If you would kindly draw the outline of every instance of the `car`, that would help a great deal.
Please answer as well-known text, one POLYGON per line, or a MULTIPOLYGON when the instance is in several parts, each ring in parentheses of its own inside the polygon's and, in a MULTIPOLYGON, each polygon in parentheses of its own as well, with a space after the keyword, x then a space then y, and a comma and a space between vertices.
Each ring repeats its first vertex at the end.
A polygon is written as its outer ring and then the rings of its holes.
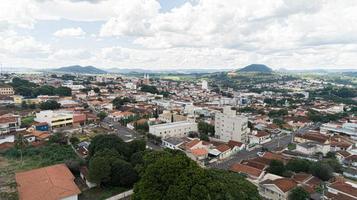
POLYGON ((266 152, 257 152, 257 154, 259 157, 263 157, 265 153, 266 152))

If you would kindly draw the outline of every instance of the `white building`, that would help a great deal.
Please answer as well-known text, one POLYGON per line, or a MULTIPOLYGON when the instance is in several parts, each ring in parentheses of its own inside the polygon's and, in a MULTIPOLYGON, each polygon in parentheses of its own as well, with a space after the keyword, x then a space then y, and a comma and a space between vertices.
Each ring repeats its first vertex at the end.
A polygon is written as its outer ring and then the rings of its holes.
POLYGON ((325 144, 314 142, 306 142, 304 143, 299 143, 296 145, 296 149, 295 151, 308 155, 313 155, 320 152, 325 156, 331 149, 329 144, 325 144))
POLYGON ((36 117, 34 120, 37 122, 45 122, 51 126, 52 127, 60 127, 70 125, 74 124, 73 123, 73 112, 64 110, 52 111, 54 110, 47 110, 36 113, 36 117))
POLYGON ((202 90, 208 90, 208 82, 206 80, 202 80, 202 90))
POLYGON ((159 137, 165 138, 172 137, 183 137, 187 136, 190 132, 196 132, 198 131, 197 127, 197 123, 193 122, 185 121, 181 121, 177 122, 169 123, 155 125, 149 126, 149 133, 155 135, 159 137))
POLYGON ((125 83, 125 86, 127 89, 136 90, 137 88, 136 84, 135 84, 131 82, 127 82, 129 83, 125 83))
POLYGON ((238 141, 244 143, 248 142, 248 133, 251 131, 248 127, 248 118, 244 116, 241 115, 237 115, 235 110, 232 110, 231 107, 227 106, 223 108, 223 113, 220 112, 216 113, 215 118, 215 133, 218 139, 222 141, 227 142, 230 140, 238 141))
POLYGON ((333 133, 338 134, 347 135, 352 138, 352 139, 357 140, 357 124, 355 123, 346 123, 342 124, 342 127, 340 124, 326 123, 327 124, 323 124, 320 128, 320 132, 324 134, 329 133, 333 133))

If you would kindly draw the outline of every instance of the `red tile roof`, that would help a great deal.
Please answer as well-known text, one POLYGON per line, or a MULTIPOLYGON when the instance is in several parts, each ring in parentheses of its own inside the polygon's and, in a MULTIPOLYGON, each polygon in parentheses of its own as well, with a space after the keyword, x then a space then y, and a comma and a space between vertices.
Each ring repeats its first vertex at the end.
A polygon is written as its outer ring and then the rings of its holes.
POLYGON ((335 181, 337 182, 332 183, 329 187, 339 191, 353 196, 357 198, 357 188, 356 188, 351 185, 344 182, 339 181, 335 181))
POLYGON ((22 200, 56 200, 61 199, 75 195, 79 195, 80 191, 76 184, 74 182, 74 177, 73 175, 65 164, 59 164, 51 166, 32 170, 29 171, 16 173, 15 177, 18 185, 19 199, 22 200))
POLYGON ((269 135, 269 133, 264 131, 258 131, 256 135, 254 136, 259 137, 264 137, 269 135))
POLYGON ((196 156, 203 156, 208 154, 208 151, 207 150, 202 148, 200 148, 196 149, 190 150, 192 151, 190 152, 196 156))
POLYGON ((244 143, 232 140, 230 140, 229 142, 228 140, 228 144, 227 142, 228 146, 231 146, 229 147, 234 148, 234 146, 236 146, 240 147, 244 145, 244 143))
POLYGON ((285 193, 289 191, 297 186, 297 184, 294 180, 287 178, 279 178, 281 179, 269 180, 263 181, 262 184, 271 184, 276 185, 279 189, 285 193))
POLYGON ((227 151, 231 149, 228 145, 223 144, 216 147, 216 149, 222 153, 227 151))
POLYGON ((259 177, 263 171, 261 170, 250 166, 237 163, 235 164, 234 164, 230 167, 230 171, 233 171, 234 172, 247 174, 253 177, 259 177))

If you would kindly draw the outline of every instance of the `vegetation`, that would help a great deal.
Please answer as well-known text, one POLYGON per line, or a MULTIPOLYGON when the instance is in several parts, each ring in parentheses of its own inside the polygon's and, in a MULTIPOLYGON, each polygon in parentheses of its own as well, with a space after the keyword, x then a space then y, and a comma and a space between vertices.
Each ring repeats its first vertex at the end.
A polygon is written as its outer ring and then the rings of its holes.
POLYGON ((109 115, 105 112, 103 111, 100 111, 97 115, 97 116, 101 121, 109 115))
POLYGON ((126 144, 122 139, 114 135, 98 135, 93 138, 89 147, 89 179, 94 182, 98 184, 106 187, 110 186, 131 187, 138 179, 138 175, 134 168, 136 166, 131 164, 132 156, 140 152, 144 151, 146 146, 145 141, 139 140, 135 140, 126 144))
POLYGON ((127 97, 116 97, 112 102, 116 109, 120 109, 122 105, 123 106, 125 103, 130 102, 131 102, 131 99, 127 97))
POLYGON ((39 95, 52 95, 67 96, 71 96, 71 89, 67 87, 60 87, 56 88, 52 86, 46 85, 44 85, 40 86, 34 83, 30 82, 26 80, 15 77, 12 81, 11 85, 14 89, 16 94, 17 94, 28 97, 36 97, 39 95))
POLYGON ((159 94, 159 93, 158 89, 154 86, 148 85, 142 85, 141 87, 141 91, 150 93, 155 94, 159 94))
POLYGON ((50 100, 40 103, 39 107, 41 108, 39 109, 46 110, 55 110, 60 108, 61 106, 61 104, 54 100, 50 100))
MULTIPOLYGON (((37 147, 27 146, 24 148, 22 153, 23 157, 23 166, 20 168, 27 169, 31 169, 36 168, 62 163, 69 160, 77 160, 78 158, 71 147, 68 145, 62 145, 54 143, 48 143, 43 146, 37 147)), ((19 149, 15 148, 11 148, 4 153, 5 156, 10 159, 16 159, 21 158, 21 153, 19 149)))
POLYGON ((288 198, 290 199, 288 200, 304 200, 309 199, 309 194, 304 188, 300 187, 297 187, 293 189, 290 193, 288 198))
POLYGON ((209 169, 204 169, 200 167, 193 161, 181 152, 175 151, 159 151, 155 152, 149 152, 144 155, 143 163, 140 167, 140 178, 139 182, 135 184, 133 200, 154 199, 175 199, 179 200, 190 199, 194 200, 215 199, 243 199, 250 200, 260 199, 257 189, 254 185, 245 180, 244 177, 236 173, 209 169))
POLYGON ((270 163, 269 167, 267 168, 267 172, 281 176, 283 176, 283 175, 286 170, 284 165, 283 162, 282 162, 278 160, 272 160, 270 163))
POLYGON ((335 121, 340 119, 347 115, 347 113, 342 112, 344 113, 328 114, 324 114, 317 111, 313 110, 310 109, 307 116, 308 116, 309 119, 314 122, 319 122, 326 123, 331 121, 335 121))
POLYGON ((295 159, 289 160, 289 162, 285 165, 280 161, 275 160, 271 161, 270 165, 267 171, 274 174, 282 176, 290 176, 291 172, 297 172, 295 173, 303 172, 310 173, 324 181, 326 181, 333 177, 333 172, 338 172, 338 173, 342 172, 342 167, 338 161, 334 158, 324 158, 323 160, 316 162, 312 162, 307 160, 301 159, 295 159))
POLYGON ((198 124, 198 130, 200 134, 206 134, 204 135, 214 136, 215 132, 215 126, 205 122, 201 121, 198 124))
POLYGON ((34 122, 34 118, 36 117, 33 116, 28 116, 21 119, 21 127, 28 127, 34 122))

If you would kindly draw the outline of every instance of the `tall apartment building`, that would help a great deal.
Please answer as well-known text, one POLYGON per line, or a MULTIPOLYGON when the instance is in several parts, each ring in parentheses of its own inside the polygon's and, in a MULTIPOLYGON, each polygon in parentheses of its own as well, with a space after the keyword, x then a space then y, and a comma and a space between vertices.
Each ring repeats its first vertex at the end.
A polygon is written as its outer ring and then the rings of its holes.
POLYGON ((14 95, 14 92, 13 87, 12 87, 8 85, 0 85, 0 96, 9 96, 14 95))
POLYGON ((226 142, 230 140, 238 141, 243 143, 247 143, 248 141, 248 132, 249 134, 250 130, 248 127, 248 118, 244 116, 240 115, 237 115, 235 110, 231 110, 233 109, 229 106, 227 106, 223 108, 223 113, 220 112, 216 113, 215 118, 215 134, 219 140, 226 142))

